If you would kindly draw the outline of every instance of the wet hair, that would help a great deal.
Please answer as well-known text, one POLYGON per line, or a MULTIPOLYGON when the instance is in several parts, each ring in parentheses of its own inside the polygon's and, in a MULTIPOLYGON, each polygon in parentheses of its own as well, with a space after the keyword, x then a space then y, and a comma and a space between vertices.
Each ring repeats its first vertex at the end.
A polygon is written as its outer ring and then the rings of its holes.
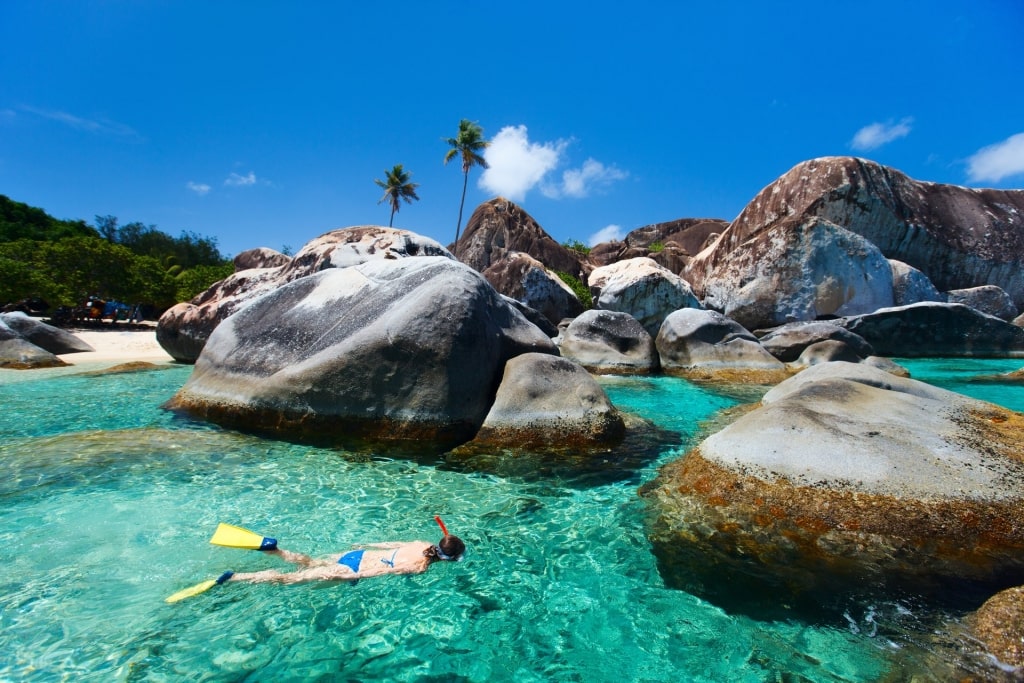
POLYGON ((452 560, 456 560, 465 552, 465 545, 463 541, 457 537, 452 535, 445 535, 437 545, 432 546, 424 551, 424 555, 434 561, 446 559, 452 560))

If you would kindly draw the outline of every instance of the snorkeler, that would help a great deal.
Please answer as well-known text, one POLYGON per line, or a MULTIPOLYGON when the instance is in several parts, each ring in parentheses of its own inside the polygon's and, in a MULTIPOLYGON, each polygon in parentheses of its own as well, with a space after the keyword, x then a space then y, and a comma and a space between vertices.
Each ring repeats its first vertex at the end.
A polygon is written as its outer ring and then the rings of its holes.
POLYGON ((436 544, 420 541, 373 544, 321 559, 277 548, 277 540, 265 537, 245 529, 225 524, 220 525, 210 542, 221 546, 260 550, 302 567, 292 573, 269 570, 247 573, 226 572, 216 579, 203 582, 166 598, 166 602, 172 603, 203 592, 214 586, 233 581, 256 583, 272 582, 286 584, 323 580, 352 581, 387 574, 409 574, 424 573, 435 561, 459 561, 466 548, 461 539, 448 533, 447 529, 439 517, 434 517, 445 536, 436 544))

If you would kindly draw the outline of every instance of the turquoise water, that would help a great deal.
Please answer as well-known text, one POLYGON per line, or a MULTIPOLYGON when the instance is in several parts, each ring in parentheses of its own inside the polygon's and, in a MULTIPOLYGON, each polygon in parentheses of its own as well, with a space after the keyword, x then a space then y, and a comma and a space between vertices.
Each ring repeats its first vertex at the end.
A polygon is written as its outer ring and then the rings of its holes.
MULTIPOLYGON (((854 605, 839 623, 762 622, 731 615, 689 594, 664 588, 645 539, 645 510, 635 490, 698 437, 702 422, 735 402, 674 378, 603 378, 611 400, 677 434, 674 442, 643 458, 625 458, 614 476, 573 475, 563 468, 489 468, 334 451, 260 439, 181 419, 159 408, 186 380, 192 368, 172 365, 158 372, 82 377, 80 368, 0 373, 0 547, 5 571, 0 576, 0 680, 37 681, 870 681, 899 674, 910 652, 935 650, 897 623, 919 607, 854 605), (166 595, 225 571, 286 567, 270 556, 209 545, 207 541, 219 521, 241 524, 278 538, 283 547, 316 555, 340 551, 354 544, 388 540, 436 539, 435 513, 470 546, 464 562, 439 564, 423 575, 365 580, 355 585, 227 585, 171 606, 162 602, 166 595)), ((937 367, 918 360, 917 373, 937 367)))

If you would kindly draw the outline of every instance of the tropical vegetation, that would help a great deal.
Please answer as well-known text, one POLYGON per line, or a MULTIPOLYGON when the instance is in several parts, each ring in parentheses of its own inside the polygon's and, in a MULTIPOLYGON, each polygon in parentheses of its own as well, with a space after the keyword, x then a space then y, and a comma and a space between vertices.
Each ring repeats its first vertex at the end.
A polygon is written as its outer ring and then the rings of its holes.
POLYGON ((397 164, 390 170, 385 170, 385 180, 375 179, 375 183, 385 191, 378 204, 388 201, 391 211, 389 222, 389 228, 393 225, 394 214, 399 211, 402 200, 410 204, 419 198, 416 193, 416 188, 420 185, 411 182, 411 173, 405 171, 402 164, 397 164))
POLYGON ((454 137, 445 139, 450 148, 443 159, 446 165, 453 159, 457 157, 461 159, 464 178, 455 238, 455 242, 458 242, 460 232, 469 172, 475 165, 485 169, 489 167, 482 154, 483 150, 489 146, 490 142, 483 137, 483 129, 477 124, 466 119, 462 119, 459 124, 458 134, 454 137))
POLYGON ((50 309, 80 306, 85 298, 95 296, 143 306, 152 317, 178 302, 188 300, 233 272, 233 263, 220 253, 215 239, 184 231, 176 238, 158 230, 156 226, 135 222, 121 226, 114 216, 96 216, 94 226, 82 220, 58 220, 42 210, 0 195, 0 305, 30 300, 44 301, 50 309))

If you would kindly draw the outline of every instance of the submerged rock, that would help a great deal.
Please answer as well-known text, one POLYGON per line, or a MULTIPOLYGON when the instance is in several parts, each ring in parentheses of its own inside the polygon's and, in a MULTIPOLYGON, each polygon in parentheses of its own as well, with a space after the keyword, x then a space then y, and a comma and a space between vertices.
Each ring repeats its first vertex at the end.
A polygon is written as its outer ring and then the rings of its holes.
POLYGON ((900 587, 944 597, 952 585, 958 595, 970 585, 1003 588, 1019 580, 1024 564, 1024 415, 912 380, 899 378, 866 365, 836 362, 813 366, 769 391, 758 406, 668 466, 641 492, 658 513, 651 536, 665 581, 736 609, 755 610, 785 604, 809 606, 832 603, 852 594, 900 587))
POLYGON ((597 373, 634 374, 645 374, 655 371, 659 364, 657 352, 653 338, 633 316, 622 312, 595 310, 589 310, 571 321, 561 335, 559 345, 562 356, 578 363, 589 371, 597 373))
POLYGON ((991 655, 1004 665, 1024 670, 1024 587, 1013 587, 997 594, 985 602, 968 620, 972 633, 986 648, 991 655))
POLYGON ((507 360, 523 353, 537 351, 558 355, 553 342, 512 307, 475 271, 445 256, 410 259, 380 259, 347 268, 325 270, 297 279, 256 299, 222 322, 211 335, 189 380, 167 405, 224 425, 291 438, 352 442, 362 439, 428 450, 445 450, 474 436, 487 414, 507 360))

